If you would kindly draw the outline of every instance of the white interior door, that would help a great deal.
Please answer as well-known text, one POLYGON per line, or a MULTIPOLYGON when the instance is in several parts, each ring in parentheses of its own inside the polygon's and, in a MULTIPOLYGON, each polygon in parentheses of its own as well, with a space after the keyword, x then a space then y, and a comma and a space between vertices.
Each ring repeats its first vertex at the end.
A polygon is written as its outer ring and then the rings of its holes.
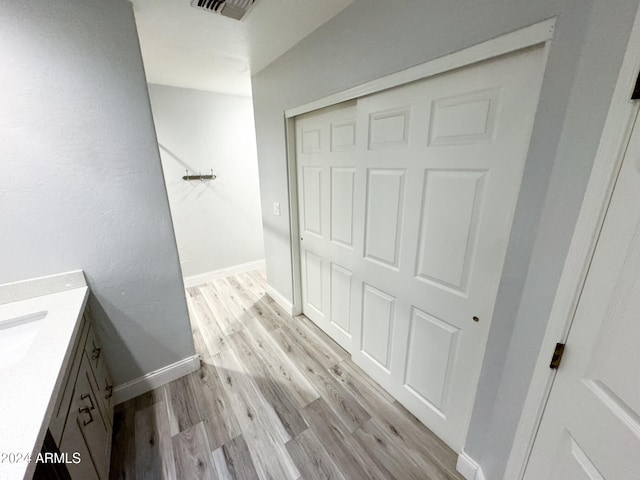
POLYGON ((350 351, 355 361, 455 450, 462 450, 508 242, 542 76, 543 50, 540 46, 358 99, 356 103, 313 112, 297 119, 303 299, 305 313, 350 351), (347 151, 335 151, 335 137, 347 151), (337 334, 335 323, 349 326, 337 334))
POLYGON ((640 132, 636 123, 597 245, 566 344, 566 350, 552 388, 525 475, 526 480, 548 479, 553 480, 628 480, 640 478, 640 282, 640 132))

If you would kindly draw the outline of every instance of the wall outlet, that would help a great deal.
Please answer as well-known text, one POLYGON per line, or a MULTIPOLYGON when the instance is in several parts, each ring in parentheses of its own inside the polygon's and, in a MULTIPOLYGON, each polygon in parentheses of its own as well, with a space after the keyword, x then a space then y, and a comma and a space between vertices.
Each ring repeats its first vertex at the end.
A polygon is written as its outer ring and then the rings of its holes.
POLYGON ((273 211, 274 215, 280 216, 280 203, 278 202, 274 202, 273 205, 273 211))

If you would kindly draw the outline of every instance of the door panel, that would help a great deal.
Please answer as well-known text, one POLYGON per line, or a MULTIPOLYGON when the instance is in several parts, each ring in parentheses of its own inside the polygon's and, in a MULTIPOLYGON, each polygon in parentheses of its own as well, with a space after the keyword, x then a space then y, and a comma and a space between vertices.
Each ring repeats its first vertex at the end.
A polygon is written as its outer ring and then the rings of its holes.
POLYGON ((638 321, 640 281, 640 172, 637 166, 640 155, 640 132, 636 123, 617 181, 566 343, 565 353, 553 385, 525 474, 525 479, 552 478, 574 479, 589 478, 616 480, 640 478, 640 376, 638 368, 640 361, 640 325, 638 321))
POLYGON ((322 237, 322 169, 317 167, 304 167, 302 173, 304 185, 303 189, 304 195, 304 229, 305 233, 312 233, 322 237))
POLYGON ((305 253, 306 277, 306 290, 307 294, 306 299, 306 304, 316 310, 318 314, 323 315, 324 310, 323 293, 323 258, 308 250, 305 253))
POLYGON ((563 440, 555 460, 554 473, 551 480, 605 480, 602 476, 591 462, 587 453, 583 451, 574 438, 567 434, 563 440))
POLYGON ((307 129, 302 132, 301 141, 302 148, 302 152, 306 154, 322 152, 321 141, 321 133, 320 129, 307 129))
POLYGON ((404 109, 394 109, 390 111, 371 113, 369 117, 369 148, 372 149, 406 146, 408 142, 410 111, 408 107, 404 109))
POLYGON ((365 231, 365 258, 388 266, 397 270, 399 255, 399 240, 402 224, 402 213, 404 201, 404 190, 405 170, 391 169, 369 169, 367 183, 366 224, 365 231))
POLYGON ((407 363, 404 381, 406 388, 412 390, 417 397, 430 404, 441 412, 445 409, 447 393, 456 356, 456 347, 460 331, 459 329, 418 309, 413 308, 409 333, 409 344, 407 352, 407 363))
POLYGON ((301 226, 321 224, 324 236, 302 234, 302 259, 309 250, 322 259, 324 297, 323 316, 307 305, 314 292, 303 290, 304 313, 347 349, 358 364, 455 450, 460 451, 464 442, 521 181, 542 76, 543 48, 539 47, 483 62, 296 118, 298 174, 301 226), (309 168, 317 173, 313 181, 305 179, 309 168))
POLYGON ((347 247, 353 247, 353 208, 354 180, 355 168, 333 167, 331 169, 331 240, 347 247))
POLYGON ((499 108, 499 88, 493 88, 488 90, 433 100, 431 114, 430 145, 434 146, 441 145, 458 145, 491 142, 494 138, 496 114, 499 108))
POLYGON ((382 368, 388 371, 390 361, 389 356, 391 348, 391 340, 393 331, 395 316, 395 297, 365 283, 363 286, 363 305, 361 351, 367 355, 382 368))
POLYGON ((352 272, 334 263, 331 263, 331 322, 344 331, 346 335, 350 336, 351 326, 351 301, 352 279, 352 272))
POLYGON ((423 212, 421 218, 421 228, 416 276, 421 279, 466 295, 471 265, 475 263, 473 257, 478 222, 482 208, 482 194, 486 172, 475 171, 425 170, 425 185, 423 191, 423 212), (449 215, 441 215, 442 206, 446 204, 449 215))
POLYGON ((331 123, 331 152, 346 151, 351 151, 355 150, 355 121, 343 122, 331 123))

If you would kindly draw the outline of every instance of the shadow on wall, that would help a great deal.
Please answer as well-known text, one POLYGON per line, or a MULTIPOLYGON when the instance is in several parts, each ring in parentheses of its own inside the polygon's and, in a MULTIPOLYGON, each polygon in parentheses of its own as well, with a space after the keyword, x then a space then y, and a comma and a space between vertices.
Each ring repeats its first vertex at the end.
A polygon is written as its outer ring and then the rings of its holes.
MULTIPOLYGON (((132 318, 112 303, 91 293, 89 300, 89 305, 95 320, 94 326, 112 371, 120 372, 121 376, 125 376, 129 381, 137 379, 150 372, 138 363, 138 358, 144 357, 147 362, 160 366, 169 365, 184 359, 184 355, 173 349, 171 344, 158 340, 157 335, 153 333, 152 325, 145 328, 140 322, 132 318), (112 318, 124 320, 121 324, 116 325, 112 322, 112 318), (115 357, 114 345, 118 345, 118 358, 115 357), (126 331, 126 338, 121 332, 126 331)), ((116 380, 116 385, 121 383, 116 380)))
MULTIPOLYGON (((209 173, 213 173, 213 169, 210 169, 210 172, 204 171, 206 172, 201 172, 201 171, 190 166, 173 152, 163 145, 159 143, 159 148, 171 156, 172 158, 185 167, 186 174, 189 175, 199 174, 208 175, 209 173)), ((209 180, 215 180, 215 175, 214 178, 209 180)), ((208 182, 204 183, 208 185, 208 182)))
MULTIPOLYGON (((192 188, 184 190, 184 194, 180 200, 184 200, 195 193, 195 198, 200 198, 204 194, 206 189, 213 189, 211 182, 214 180, 207 180, 205 181, 196 181, 196 183, 188 182, 192 186, 205 186, 203 188, 196 190, 192 188)), ((185 170, 188 175, 199 174, 200 170, 191 166, 176 154, 160 143, 158 145, 161 151, 165 152, 168 155, 174 160, 185 168, 185 170)))

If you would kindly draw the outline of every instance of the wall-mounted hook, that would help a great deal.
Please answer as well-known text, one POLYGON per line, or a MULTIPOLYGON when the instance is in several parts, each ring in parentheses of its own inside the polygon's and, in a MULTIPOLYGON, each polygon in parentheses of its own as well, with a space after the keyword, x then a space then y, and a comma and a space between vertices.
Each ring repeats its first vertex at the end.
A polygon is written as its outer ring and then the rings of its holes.
POLYGON ((182 177, 182 179, 187 181, 194 180, 199 180, 203 181, 208 180, 213 180, 217 178, 217 176, 213 174, 213 169, 210 170, 212 174, 208 175, 202 175, 200 171, 197 175, 190 175, 188 169, 186 171, 186 175, 182 177))

